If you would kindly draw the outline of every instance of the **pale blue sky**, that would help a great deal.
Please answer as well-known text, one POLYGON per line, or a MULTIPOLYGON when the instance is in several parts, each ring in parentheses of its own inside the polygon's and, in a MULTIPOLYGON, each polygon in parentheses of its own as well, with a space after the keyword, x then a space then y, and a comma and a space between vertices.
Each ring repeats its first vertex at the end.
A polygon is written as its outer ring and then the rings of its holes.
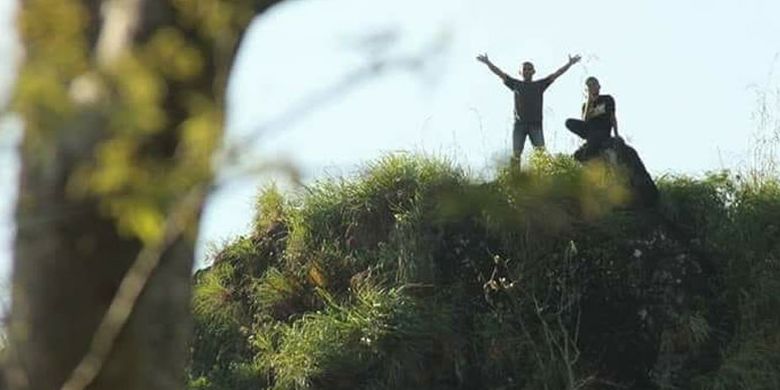
MULTIPOLYGON (((568 54, 582 53, 583 59, 545 92, 545 135, 551 152, 571 152, 580 143, 562 127, 565 118, 578 116, 586 76, 594 75, 600 78, 603 92, 615 96, 621 132, 639 152, 652 174, 677 173, 697 174, 709 170, 744 167, 749 161, 751 144, 757 130, 750 116, 756 109, 755 88, 778 87, 780 67, 780 1, 752 0, 738 3, 724 0, 566 1, 499 1, 459 0, 435 1, 297 0, 274 8, 252 26, 239 56, 229 92, 228 141, 259 128, 290 107, 337 84, 341 79, 364 66, 370 56, 412 55, 437 40, 446 41, 446 48, 417 73, 399 69, 383 72, 324 103, 288 125, 261 134, 253 153, 244 160, 254 163, 272 161, 281 157, 296 164, 308 179, 352 172, 356 166, 391 151, 412 150, 446 156, 479 173, 510 155, 512 95, 474 56, 486 51, 494 63, 513 75, 522 61, 533 60, 539 77, 549 74, 565 63, 568 54), (388 38, 385 51, 370 54, 364 43, 366 36, 388 38)), ((247 232, 255 190, 262 178, 227 186, 211 199, 202 226, 202 243, 217 241, 247 232)), ((0 146, 0 264, 9 262, 12 171, 7 148, 0 146)), ((8 29, 9 0, 0 0, 1 28, 8 29)), ((8 31, 0 32, 0 58, 9 58, 8 31)), ((7 89, 8 71, 0 68, 0 88, 7 89)), ((0 133, 0 145, 9 143, 0 133)))

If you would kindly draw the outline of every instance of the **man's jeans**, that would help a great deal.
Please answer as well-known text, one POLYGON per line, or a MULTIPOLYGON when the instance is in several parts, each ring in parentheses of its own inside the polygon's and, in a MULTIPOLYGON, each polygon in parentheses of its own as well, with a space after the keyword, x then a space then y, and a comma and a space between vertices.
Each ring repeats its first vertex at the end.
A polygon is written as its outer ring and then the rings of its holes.
POLYGON ((514 158, 518 159, 521 157, 524 147, 525 142, 527 137, 530 137, 533 146, 538 149, 544 148, 545 144, 542 127, 542 123, 525 123, 515 120, 513 134, 513 154, 514 158))

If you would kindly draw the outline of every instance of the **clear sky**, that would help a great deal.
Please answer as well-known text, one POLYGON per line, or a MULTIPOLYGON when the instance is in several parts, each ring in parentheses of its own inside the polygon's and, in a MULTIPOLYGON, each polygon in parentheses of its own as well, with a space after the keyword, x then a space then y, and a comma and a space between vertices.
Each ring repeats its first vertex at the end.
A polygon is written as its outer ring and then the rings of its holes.
MULTIPOLYGON (((601 79, 602 91, 615 97, 621 134, 636 148, 653 175, 669 173, 696 174, 712 170, 743 167, 748 163, 752 142, 758 130, 752 117, 757 108, 756 90, 780 88, 780 3, 776 0, 638 0, 570 1, 402 0, 386 1, 346 0, 296 0, 274 8, 254 23, 241 49, 228 93, 228 142, 253 131, 259 131, 259 139, 246 160, 252 164, 275 161, 282 158, 295 164, 308 179, 352 173, 356 166, 393 151, 410 150, 449 157, 479 174, 509 156, 511 147, 512 93, 474 57, 485 51, 500 68, 515 76, 522 60, 535 62, 538 78, 551 73, 566 62, 568 54, 581 54, 584 60, 556 81, 545 93, 545 134, 550 151, 571 153, 580 142, 562 126, 566 118, 579 116, 585 77, 593 75, 601 79), (446 45, 418 70, 388 69, 301 109, 301 104, 339 86, 341 81, 366 65, 370 59, 419 54, 436 41, 446 45), (293 107, 296 120, 275 121, 293 107)), ((253 179, 225 187, 212 198, 203 219, 200 258, 203 245, 247 232, 256 188, 264 179, 253 179)), ((0 146, 0 264, 8 263, 13 171, 7 147, 0 146)), ((0 31, 0 58, 9 58, 9 37, 8 31, 0 31)), ((9 0, 0 0, 1 29, 8 29, 9 0)), ((7 89, 8 69, 0 67, 0 88, 7 89)), ((0 145, 10 142, 0 129, 0 145)))

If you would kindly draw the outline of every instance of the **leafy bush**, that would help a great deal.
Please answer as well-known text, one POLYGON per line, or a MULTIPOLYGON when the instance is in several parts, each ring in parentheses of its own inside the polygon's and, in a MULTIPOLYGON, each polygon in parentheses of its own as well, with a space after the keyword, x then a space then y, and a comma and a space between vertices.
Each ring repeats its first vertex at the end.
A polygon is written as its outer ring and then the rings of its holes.
POLYGON ((456 388, 517 389, 602 388, 777 388, 780 371, 780 286, 778 228, 780 217, 780 185, 773 180, 747 181, 723 171, 703 178, 667 177, 660 179, 661 201, 656 210, 627 210, 627 188, 623 174, 600 164, 581 166, 566 156, 535 155, 528 170, 500 166, 494 181, 480 183, 446 162, 405 154, 388 156, 369 166, 354 178, 319 182, 287 199, 273 187, 261 192, 253 236, 233 241, 215 256, 214 266, 195 275, 196 336, 190 370, 191 388, 341 389, 456 388))

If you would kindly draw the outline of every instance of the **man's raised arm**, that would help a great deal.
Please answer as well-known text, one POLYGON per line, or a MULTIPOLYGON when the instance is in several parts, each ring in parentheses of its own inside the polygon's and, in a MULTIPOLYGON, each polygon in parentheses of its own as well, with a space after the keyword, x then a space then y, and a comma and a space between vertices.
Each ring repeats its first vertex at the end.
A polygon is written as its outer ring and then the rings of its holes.
POLYGON ((490 70, 504 81, 506 81, 509 76, 504 72, 493 64, 492 63, 489 59, 487 55, 488 54, 481 54, 476 57, 477 60, 487 65, 490 70))
POLYGON ((547 77, 550 81, 552 81, 556 79, 564 73, 573 65, 580 61, 581 57, 580 55, 576 55, 572 57, 571 54, 567 63, 555 72, 554 73, 547 77))

